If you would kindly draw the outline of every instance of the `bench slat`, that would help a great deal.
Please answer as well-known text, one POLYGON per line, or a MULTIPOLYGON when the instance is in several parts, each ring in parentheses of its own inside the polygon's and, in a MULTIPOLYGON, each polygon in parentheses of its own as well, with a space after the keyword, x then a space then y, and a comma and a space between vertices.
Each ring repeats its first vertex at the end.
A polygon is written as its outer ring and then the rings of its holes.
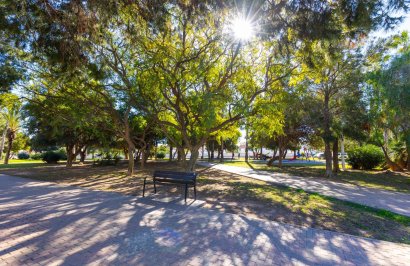
MULTIPOLYGON (((158 171, 154 171, 153 175, 154 187, 154 193, 156 193, 156 189, 155 184, 156 182, 185 184, 185 201, 186 201, 188 189, 188 185, 193 185, 194 189, 195 198, 196 200, 196 183, 197 173, 193 172, 186 172, 166 171, 162 171, 156 170, 158 171)), ((146 177, 145 179, 144 177, 143 197, 145 193, 145 191, 146 177)))

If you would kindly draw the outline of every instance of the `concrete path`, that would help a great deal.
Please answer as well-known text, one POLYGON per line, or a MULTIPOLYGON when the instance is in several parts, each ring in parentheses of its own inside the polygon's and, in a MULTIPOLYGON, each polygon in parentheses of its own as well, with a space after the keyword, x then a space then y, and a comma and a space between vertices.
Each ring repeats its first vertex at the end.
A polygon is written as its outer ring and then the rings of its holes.
POLYGON ((242 216, 218 212, 198 207, 194 204, 184 205, 179 201, 162 203, 154 198, 139 198, 121 195, 116 193, 96 191, 15 177, 0 175, 0 265, 192 265, 383 265, 408 265, 410 261, 410 246, 356 237, 338 233, 308 228, 300 228, 274 222, 252 219, 242 216))
POLYGON ((410 193, 402 193, 379 189, 370 188, 344 183, 329 181, 321 179, 306 178, 280 173, 276 173, 268 171, 256 170, 243 167, 229 166, 221 164, 213 164, 205 162, 200 162, 197 164, 228 172, 237 174, 256 179, 301 189, 312 192, 316 192, 320 194, 373 207, 388 210, 403 215, 410 216, 410 193))

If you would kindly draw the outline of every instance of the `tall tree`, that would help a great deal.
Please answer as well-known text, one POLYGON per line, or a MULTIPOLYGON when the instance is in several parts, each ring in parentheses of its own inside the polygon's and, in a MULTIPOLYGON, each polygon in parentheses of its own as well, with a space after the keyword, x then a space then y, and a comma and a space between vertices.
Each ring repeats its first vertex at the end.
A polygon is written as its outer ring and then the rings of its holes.
POLYGON ((4 160, 4 164, 8 164, 9 163, 10 155, 13 146, 13 142, 16 137, 16 135, 20 125, 20 106, 21 106, 20 102, 16 102, 11 105, 12 106, 7 107, 2 111, 2 115, 4 119, 6 122, 7 127, 5 137, 6 135, 7 142, 8 144, 4 160))

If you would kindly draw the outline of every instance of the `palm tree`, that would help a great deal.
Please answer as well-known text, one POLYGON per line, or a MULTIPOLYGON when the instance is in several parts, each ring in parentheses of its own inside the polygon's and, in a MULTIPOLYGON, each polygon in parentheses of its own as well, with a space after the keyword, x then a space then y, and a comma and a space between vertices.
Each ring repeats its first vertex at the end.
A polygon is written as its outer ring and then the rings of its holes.
POLYGON ((4 164, 8 164, 10 155, 12 148, 13 142, 16 136, 16 134, 19 128, 19 122, 20 116, 19 114, 20 108, 18 104, 13 104, 10 108, 6 108, 2 115, 6 121, 7 127, 6 133, 6 137, 8 141, 8 145, 6 153, 4 160, 4 164))

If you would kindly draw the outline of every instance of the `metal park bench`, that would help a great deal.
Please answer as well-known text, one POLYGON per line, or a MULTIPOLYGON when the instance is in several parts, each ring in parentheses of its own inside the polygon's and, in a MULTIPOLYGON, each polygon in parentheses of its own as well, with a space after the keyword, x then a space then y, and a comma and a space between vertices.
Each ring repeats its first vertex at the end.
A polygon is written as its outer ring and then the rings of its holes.
MULTIPOLYGON (((157 191, 156 186, 157 183, 167 183, 184 184, 185 186, 185 203, 187 199, 188 190, 188 186, 192 186, 194 189, 194 196, 196 200, 196 183, 197 173, 191 172, 186 172, 164 171, 154 171, 153 176, 154 194, 157 191)), ((144 198, 145 194, 146 181, 148 177, 144 178, 143 192, 143 196, 144 198)))

